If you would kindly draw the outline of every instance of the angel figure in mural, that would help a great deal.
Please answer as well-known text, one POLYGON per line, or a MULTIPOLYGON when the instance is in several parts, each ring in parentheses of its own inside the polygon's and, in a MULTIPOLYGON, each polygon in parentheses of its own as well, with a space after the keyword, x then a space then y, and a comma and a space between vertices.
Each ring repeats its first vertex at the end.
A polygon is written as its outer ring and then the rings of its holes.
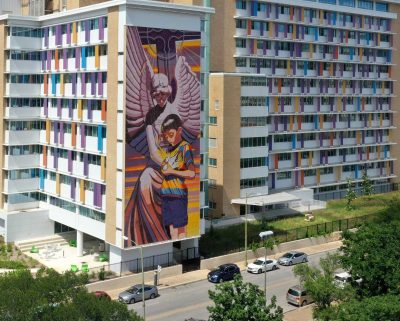
MULTIPOLYGON (((136 154, 144 156, 144 168, 139 174, 125 209, 125 233, 128 237, 128 245, 132 240, 137 244, 144 244, 163 241, 185 237, 187 221, 187 205, 188 193, 185 183, 185 179, 192 179, 194 175, 194 164, 190 144, 198 138, 200 129, 200 83, 183 56, 176 56, 175 72, 176 92, 175 99, 171 103, 172 89, 168 76, 162 73, 155 73, 143 48, 137 27, 127 27, 126 94, 126 143, 134 150, 136 154)), ((126 155, 127 160, 131 155, 126 155)))

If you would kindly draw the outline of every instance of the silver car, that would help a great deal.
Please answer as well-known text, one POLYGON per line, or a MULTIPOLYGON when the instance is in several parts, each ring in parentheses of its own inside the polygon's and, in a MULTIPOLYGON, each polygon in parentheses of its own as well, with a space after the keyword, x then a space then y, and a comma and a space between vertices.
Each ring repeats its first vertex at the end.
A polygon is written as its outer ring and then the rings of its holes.
MULTIPOLYGON (((133 286, 119 294, 118 300, 121 302, 127 303, 129 304, 137 302, 142 300, 143 295, 142 294, 142 286, 143 285, 139 284, 133 286)), ((144 292, 145 300, 149 299, 153 299, 158 296, 158 290, 156 286, 150 285, 144 285, 144 292)))
POLYGON ((290 287, 288 291, 286 296, 287 300, 287 302, 298 306, 303 306, 308 304, 314 302, 314 301, 311 296, 306 293, 306 291, 299 286, 292 286, 294 287, 290 287))
POLYGON ((300 263, 304 263, 308 261, 308 258, 306 253, 294 251, 293 251, 285 253, 282 257, 281 256, 278 260, 278 263, 282 265, 291 265, 300 263))

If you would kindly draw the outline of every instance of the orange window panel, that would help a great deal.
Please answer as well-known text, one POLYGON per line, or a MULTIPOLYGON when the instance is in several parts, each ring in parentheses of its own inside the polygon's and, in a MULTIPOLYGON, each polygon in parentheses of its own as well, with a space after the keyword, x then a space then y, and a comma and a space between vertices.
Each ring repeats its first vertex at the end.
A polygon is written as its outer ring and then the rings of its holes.
POLYGON ((369 127, 372 127, 372 114, 369 114, 369 127))
POLYGON ((293 131, 293 124, 294 120, 293 122, 293 116, 291 116, 293 115, 289 116, 289 125, 290 131, 293 131))
POLYGON ((60 174, 58 173, 56 173, 56 194, 58 194, 59 196, 60 192, 60 174))
POLYGON ((43 166, 46 167, 47 167, 47 146, 43 146, 43 153, 42 151, 43 155, 43 166))
POLYGON ((313 50, 313 45, 311 42, 309 47, 310 49, 309 55, 310 53, 310 58, 312 59, 313 58, 313 54, 314 48, 313 50))
POLYGON ((49 144, 50 142, 50 136, 51 124, 50 120, 46 120, 46 143, 49 144))
POLYGON ((301 185, 303 188, 304 184, 304 171, 303 170, 299 172, 301 172, 301 185))
POLYGON ((301 130, 302 128, 302 121, 301 116, 299 116, 297 117, 298 125, 298 130, 301 130))
POLYGON ((102 100, 101 103, 101 119, 102 121, 106 121, 106 100, 102 100))
POLYGON ((291 6, 290 9, 290 20, 293 20, 294 12, 294 7, 291 6))
POLYGON ((278 169, 279 167, 279 163, 278 154, 273 155, 275 156, 274 159, 274 169, 278 169))
POLYGON ((330 66, 329 71, 329 75, 332 76, 333 76, 333 63, 331 63, 330 66))
POLYGON ((302 157, 301 152, 298 152, 297 155, 297 167, 301 167, 302 165, 302 157))
POLYGON ((356 133, 356 140, 357 144, 360 144, 361 139, 360 135, 361 133, 362 132, 358 131, 356 133))
POLYGON ((44 94, 47 95, 48 95, 48 74, 45 74, 44 77, 44 94))
POLYGON ((320 129, 323 129, 324 127, 324 116, 323 115, 319 115, 319 123, 320 129))
POLYGON ((342 170, 341 166, 339 166, 335 169, 337 169, 336 171, 336 175, 337 181, 340 181, 341 179, 341 174, 342 170))
POLYGON ((316 171, 317 184, 320 184, 320 168, 317 168, 316 171))
POLYGON ((299 111, 299 97, 295 97, 295 112, 298 113, 299 111))
POLYGON ((77 107, 78 117, 81 121, 82 119, 82 101, 80 98, 77 102, 77 107))
POLYGON ((77 24, 78 23, 74 22, 72 24, 72 42, 73 44, 77 44, 77 24))
POLYGON ((72 123, 71 126, 71 145, 74 147, 76 147, 76 123, 72 123))
POLYGON ((309 151, 308 154, 308 165, 311 166, 312 166, 313 157, 311 156, 313 156, 311 151, 309 151))
POLYGON ((281 93, 282 87, 282 80, 280 77, 278 80, 278 93, 281 93))
POLYGON ((63 97, 65 93, 64 75, 65 74, 61 74, 60 77, 60 93, 63 97))
POLYGON ((80 201, 81 203, 85 203, 85 192, 84 183, 85 181, 81 179, 80 182, 80 201))
POLYGON ((95 48, 95 68, 98 69, 100 68, 100 60, 99 49, 99 45, 96 45, 95 48))
POLYGON ((279 112, 279 99, 278 97, 274 97, 274 112, 277 113, 279 112))
POLYGON ((249 20, 246 21, 247 25, 247 35, 250 35, 251 33, 251 21, 249 20))
POLYGON ((59 68, 59 51, 57 48, 55 51, 55 68, 58 72, 59 68))
POLYGON ((342 108, 342 99, 341 98, 337 98, 337 108, 338 110, 336 111, 340 112, 342 108))

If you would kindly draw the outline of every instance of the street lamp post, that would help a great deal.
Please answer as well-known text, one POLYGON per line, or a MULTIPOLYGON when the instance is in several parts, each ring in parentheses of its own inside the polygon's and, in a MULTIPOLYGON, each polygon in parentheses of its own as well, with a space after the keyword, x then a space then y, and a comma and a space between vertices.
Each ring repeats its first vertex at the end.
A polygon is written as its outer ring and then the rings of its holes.
MULTIPOLYGON (((144 321, 146 321, 146 312, 145 301, 144 280, 144 267, 143 250, 143 246, 141 245, 139 245, 141 261, 141 265, 142 283, 142 295, 143 317, 144 321)), ((139 246, 132 240, 130 240, 132 245, 137 246, 139 246)), ((124 236, 123 239, 125 240, 129 240, 128 237, 124 236)))
POLYGON ((248 204, 247 205, 248 197, 248 193, 246 193, 245 204, 245 265, 247 268, 248 262, 247 244, 247 226, 248 204))
MULTIPOLYGON (((265 243, 265 249, 264 262, 265 266, 264 285, 264 292, 266 304, 266 306, 268 306, 267 299, 267 247, 265 243)), ((273 231, 269 231, 271 230, 267 231, 261 232, 260 231, 259 236, 262 240, 266 239, 270 236, 273 236, 273 231)))

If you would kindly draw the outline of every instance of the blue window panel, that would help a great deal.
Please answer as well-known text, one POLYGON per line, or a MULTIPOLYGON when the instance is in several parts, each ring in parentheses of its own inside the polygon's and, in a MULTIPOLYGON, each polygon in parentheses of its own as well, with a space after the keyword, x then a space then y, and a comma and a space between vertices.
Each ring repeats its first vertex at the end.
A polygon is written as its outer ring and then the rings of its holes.
POLYGON ((353 53, 354 48, 349 48, 350 50, 350 60, 354 60, 353 59, 354 51, 353 53))
POLYGON ((390 63, 392 62, 392 53, 393 52, 389 51, 387 53, 387 62, 390 63))
POLYGON ((269 166, 269 158, 267 155, 266 160, 266 164, 268 168, 269 166))
POLYGON ((102 126, 98 126, 97 128, 98 140, 98 151, 101 152, 103 151, 103 133, 102 126))
POLYGON ((314 37, 315 41, 318 41, 318 28, 314 28, 314 37))
POLYGON ((359 172, 358 165, 355 165, 355 179, 358 179, 359 177, 359 172))
POLYGON ((375 8, 376 6, 376 11, 379 11, 388 12, 388 5, 387 3, 377 2, 376 1, 375 8))
POLYGON ((314 128, 317 129, 318 129, 318 115, 314 115, 314 128))
POLYGON ((296 134, 292 134, 292 149, 296 149, 296 134))
POLYGON ((81 50, 81 66, 82 68, 86 68, 87 64, 86 57, 86 47, 82 47, 81 50))
POLYGON ((252 1, 252 11, 251 15, 254 16, 258 15, 257 14, 258 5, 257 1, 252 1))
POLYGON ((266 105, 268 113, 269 113, 270 109, 270 97, 266 97, 266 105))
POLYGON ((337 14, 335 11, 333 14, 333 25, 336 25, 337 18, 337 14))
POLYGON ((376 81, 374 81, 373 84, 373 93, 376 94, 376 81))
POLYGON ((306 76, 307 75, 308 67, 308 61, 304 61, 304 75, 306 76))
POLYGON ((40 189, 42 189, 43 191, 44 187, 44 171, 43 169, 39 169, 40 181, 40 189))
POLYGON ((357 111, 360 112, 361 110, 361 99, 359 96, 357 99, 357 111))
POLYGON ((388 156, 388 147, 386 144, 384 147, 384 158, 387 158, 388 156))
POLYGON ((56 75, 54 74, 51 75, 52 85, 52 94, 55 95, 56 93, 56 75))

